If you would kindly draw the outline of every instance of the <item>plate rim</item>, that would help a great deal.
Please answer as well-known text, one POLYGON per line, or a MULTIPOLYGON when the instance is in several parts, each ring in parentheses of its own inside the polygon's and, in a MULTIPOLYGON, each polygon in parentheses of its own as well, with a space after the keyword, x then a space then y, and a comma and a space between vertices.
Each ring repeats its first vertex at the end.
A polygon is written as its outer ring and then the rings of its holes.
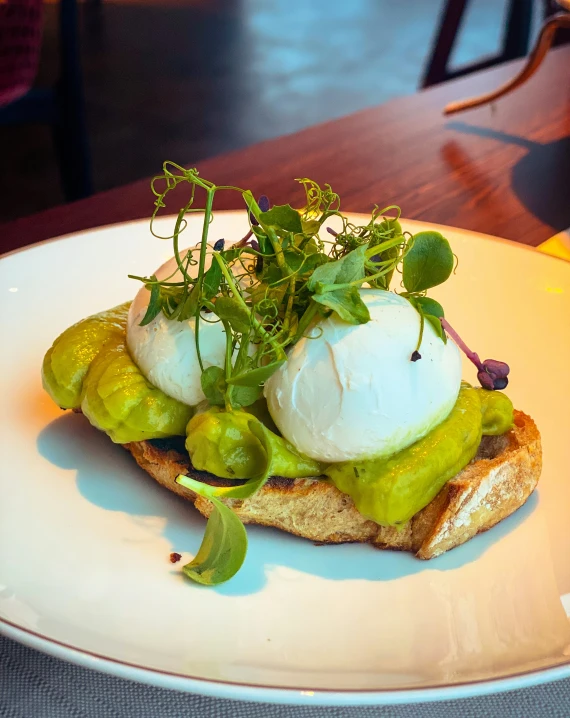
MULTIPOLYGON (((549 682, 570 678, 570 657, 559 665, 508 674, 497 678, 478 679, 429 687, 370 689, 339 689, 335 690, 299 688, 204 678, 125 661, 81 648, 14 623, 0 616, 0 634, 43 653, 88 669, 162 688, 200 694, 214 698, 296 705, 349 706, 354 705, 397 705, 465 698, 495 694, 534 686, 549 682)), ((472 230, 404 217, 403 222, 442 231, 449 230, 477 238, 508 245, 514 248, 528 250, 538 255, 568 265, 567 260, 542 253, 536 247, 472 230)), ((148 224, 148 219, 139 218, 85 229, 43 240, 0 254, 0 260, 49 244, 107 230, 118 229, 148 224)), ((240 215, 242 210, 220 210, 215 214, 240 215)), ((368 217, 365 213, 347 211, 346 215, 368 217)), ((164 215, 161 219, 173 219, 176 215, 164 215)))
POLYGON ((462 699, 507 692, 570 678, 570 658, 558 666, 514 673, 494 679, 483 679, 423 688, 419 687, 375 690, 365 689, 343 689, 333 690, 286 687, 203 678, 156 668, 151 668, 134 663, 113 658, 77 647, 17 625, 0 617, 0 634, 53 657, 65 660, 81 667, 157 687, 204 695, 213 698, 238 700, 277 704, 335 706, 397 705, 462 699))
MULTIPOLYGON (((534 254, 567 264, 568 260, 551 254, 542 252, 538 249, 542 243, 536 246, 526 244, 494 235, 446 224, 442 224, 421 219, 411 219, 403 216, 399 219, 406 223, 430 227, 438 231, 450 230, 456 232, 458 231, 466 235, 506 245, 515 248, 530 251, 534 254)), ((0 260, 49 244, 115 228, 121 228, 136 225, 150 224, 150 219, 140 218, 125 221, 100 225, 48 238, 5 252, 0 252, 0 260)), ((343 214, 368 219, 370 215, 362 212, 347 211, 343 214)), ((213 214, 230 215, 240 213, 244 210, 218 210, 213 214)), ((175 220, 176 215, 172 214, 160 215, 156 220, 175 220)))

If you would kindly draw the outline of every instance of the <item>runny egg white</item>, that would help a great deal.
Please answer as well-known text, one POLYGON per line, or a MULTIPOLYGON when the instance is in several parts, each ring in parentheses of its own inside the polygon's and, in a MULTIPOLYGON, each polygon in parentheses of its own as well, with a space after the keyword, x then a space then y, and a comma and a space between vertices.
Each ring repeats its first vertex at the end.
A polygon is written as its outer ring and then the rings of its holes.
MULTIPOLYGON (((167 395, 183 403, 193 406, 205 399, 200 380, 201 372, 196 350, 195 333, 196 322, 195 317, 181 322, 167 319, 161 311, 148 325, 140 326, 150 301, 150 292, 143 286, 136 296, 129 310, 127 326, 127 343, 131 356, 150 383, 159 388, 167 395)), ((200 350, 204 368, 215 365, 223 368, 225 353, 225 334, 221 322, 212 323, 212 315, 202 313, 199 330, 200 350)), ((178 281, 182 279, 176 260, 172 258, 162 265, 155 273, 156 277, 161 280, 171 277, 170 281, 178 281)), ((212 259, 207 257, 208 266, 212 259)))
POLYGON ((313 338, 303 338, 291 349, 287 361, 265 384, 265 393, 272 418, 284 437, 307 456, 322 462, 336 462, 386 456, 401 450, 425 435, 448 415, 456 401, 461 383, 461 359, 457 348, 450 340, 445 345, 426 321, 418 361, 409 361, 419 336, 420 316, 407 300, 393 293, 374 289, 363 289, 359 291, 370 312, 371 320, 365 324, 354 326, 345 323, 334 314, 313 329, 313 338))

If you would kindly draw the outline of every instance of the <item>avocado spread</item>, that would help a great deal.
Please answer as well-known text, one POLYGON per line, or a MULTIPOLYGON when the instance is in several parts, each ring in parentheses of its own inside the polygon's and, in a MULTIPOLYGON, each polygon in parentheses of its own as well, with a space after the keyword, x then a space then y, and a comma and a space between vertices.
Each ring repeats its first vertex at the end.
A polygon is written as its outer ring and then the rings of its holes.
MULTIPOLYGON (((126 346, 125 335, 129 302, 109 311, 89 317, 65 331, 54 343, 45 356, 42 372, 43 386, 62 408, 80 409, 94 426, 104 431, 117 443, 186 435, 186 447, 194 466, 223 478, 244 479, 256 474, 263 459, 263 446, 249 428, 250 421, 259 421, 263 414, 263 408, 227 412, 216 406, 197 411, 168 396, 149 383, 133 361, 126 346)), ((273 453, 272 472, 277 475, 292 478, 326 475, 341 491, 351 496, 360 513, 382 525, 401 525, 430 502, 447 482, 474 458, 482 435, 499 435, 509 430, 513 422, 513 408, 509 399, 499 392, 473 388, 463 383, 456 403, 449 416, 424 437, 405 449, 388 458, 321 465, 299 453, 291 444, 268 427, 273 453)))
POLYGON ((115 443, 123 443, 184 434, 188 422, 193 414, 193 409, 168 396, 148 382, 131 358, 125 343, 126 323, 130 302, 108 311, 90 317, 71 327, 58 337, 45 356, 42 369, 43 386, 61 408, 80 409, 94 426, 106 432, 115 443))

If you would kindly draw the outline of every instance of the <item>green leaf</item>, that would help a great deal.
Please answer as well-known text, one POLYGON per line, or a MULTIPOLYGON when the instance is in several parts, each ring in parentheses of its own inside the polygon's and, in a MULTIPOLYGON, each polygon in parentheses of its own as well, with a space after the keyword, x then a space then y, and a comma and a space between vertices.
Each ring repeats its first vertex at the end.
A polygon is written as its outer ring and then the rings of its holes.
POLYGON ((260 210, 255 198, 250 190, 245 190, 247 191, 242 192, 242 196, 246 204, 248 209, 259 222, 259 218, 260 210))
POLYGON ((316 268, 307 283, 309 290, 315 291, 318 283, 325 285, 347 283, 361 279, 365 276, 364 264, 366 259, 365 254, 368 244, 363 244, 350 252, 340 259, 322 264, 316 268))
POLYGON ((420 308, 422 312, 426 315, 432 315, 436 317, 444 317, 444 311, 442 306, 435 300, 429 297, 419 296, 421 297, 414 297, 416 306, 420 308))
POLYGON ((224 372, 220 367, 214 366, 210 366, 201 373, 201 386, 204 393, 210 404, 223 406, 226 402, 224 397, 226 386, 224 372))
MULTIPOLYGON (((227 264, 233 262, 240 254, 242 250, 238 247, 239 248, 233 247, 229 247, 228 249, 224 250, 219 253, 226 263, 227 264)), ((219 268, 217 261, 213 260, 212 265, 217 264, 219 268)))
POLYGON ((287 292, 287 283, 282 283, 274 287, 270 287, 264 282, 259 282, 250 288, 246 288, 246 292, 250 294, 251 301, 255 308, 255 312, 262 316, 268 316, 275 317, 274 309, 270 308, 271 303, 276 303, 278 308, 287 292))
POLYGON ((262 280, 264 283, 269 285, 278 282, 283 279, 283 273, 280 267, 275 262, 271 262, 266 264, 265 268, 262 275, 262 280))
POLYGON ((307 220, 301 220, 302 226, 302 230, 304 235, 313 235, 317 234, 321 226, 321 222, 313 219, 307 220))
POLYGON ((288 269, 287 274, 291 273, 296 272, 303 266, 304 272, 305 270, 304 257, 303 253, 292 250, 288 250, 284 252, 284 258, 288 269))
POLYGON ((248 335, 243 335, 239 347, 233 366, 233 371, 237 373, 244 371, 251 366, 252 360, 249 354, 250 343, 248 335))
POLYGON ((307 273, 311 271, 317 267, 324 264, 328 262, 329 260, 328 256, 323 253, 317 252, 313 252, 315 253, 310 253, 306 256, 301 268, 301 274, 307 273))
POLYGON ((228 380, 228 384, 245 387, 254 387, 266 381, 278 368, 284 364, 286 360, 279 360, 258 368, 244 372, 232 377, 228 380))
POLYGON ((421 292, 445 282, 453 271, 454 257, 449 243, 440 233, 433 231, 418 232, 414 237, 412 246, 403 259, 403 283, 408 292, 421 292))
POLYGON ((276 227, 287 232, 302 233, 303 229, 300 214, 288 204, 285 205, 275 206, 266 212, 260 212, 257 218, 261 225, 276 227))
POLYGON ((201 297, 201 289, 200 282, 197 282, 194 286, 182 305, 179 305, 180 309, 175 315, 178 321, 185 321, 196 315, 196 314, 201 297))
POLYGON ((258 385, 254 386, 238 386, 232 385, 230 388, 230 400, 233 407, 248 407, 259 399, 262 394, 262 387, 258 385))
POLYGON ((240 301, 233 297, 220 296, 215 303, 215 313, 222 319, 228 321, 234 330, 241 333, 248 333, 250 329, 250 315, 246 308, 242 305, 240 301))
POLYGON ((213 510, 208 521, 202 543, 196 556, 191 562, 183 567, 184 574, 193 580, 205 585, 216 585, 227 581, 237 573, 243 564, 247 550, 247 535, 244 526, 232 510, 218 499, 222 498, 245 499, 257 492, 267 481, 271 475, 273 459, 272 443, 267 430, 260 421, 254 420, 248 422, 249 429, 259 441, 264 450, 266 461, 260 473, 242 485, 234 487, 215 487, 183 475, 178 476, 176 482, 212 502, 213 510))
POLYGON ((211 586, 220 584, 232 578, 239 570, 243 564, 247 551, 247 534, 244 526, 234 512, 221 502, 215 495, 217 487, 213 487, 185 476, 179 476, 176 481, 197 494, 211 501, 213 505, 213 510, 208 520, 202 542, 194 559, 182 568, 185 575, 198 583, 211 586))
POLYGON ((447 343, 447 336, 442 326, 438 316, 431 314, 424 314, 425 320, 429 322, 433 327, 437 335, 442 339, 445 344, 447 343))
POLYGON ((203 284, 203 291, 206 299, 212 299, 218 292, 222 276, 222 272, 218 262, 214 260, 208 270, 204 275, 203 284))
MULTIPOLYGON (((145 315, 140 323, 140 326, 144 326, 150 323, 160 312, 162 307, 162 303, 160 289, 160 284, 152 284, 150 287, 150 296, 149 303, 145 315)), ((152 275, 150 279, 156 282, 157 280, 156 276, 152 275)))
POLYGON ((370 319, 369 310, 362 300, 357 287, 349 287, 323 293, 311 295, 313 300, 335 311, 342 320, 354 325, 367 323, 370 319))
POLYGON ((260 247, 260 252, 265 255, 272 254, 273 250, 270 240, 264 232, 260 230, 260 231, 256 233, 260 247))

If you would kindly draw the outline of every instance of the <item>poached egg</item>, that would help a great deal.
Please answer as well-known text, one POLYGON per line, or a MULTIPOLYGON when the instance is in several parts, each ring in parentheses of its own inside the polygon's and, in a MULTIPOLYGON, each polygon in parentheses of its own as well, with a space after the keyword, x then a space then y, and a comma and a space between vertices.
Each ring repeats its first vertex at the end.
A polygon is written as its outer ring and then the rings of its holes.
MULTIPOLYGON (((161 311, 148 325, 140 326, 149 304, 150 292, 143 286, 137 294, 130 308, 127 323, 127 345, 132 358, 149 381, 169 396, 185 404, 193 406, 206 399, 201 387, 201 371, 197 356, 195 337, 196 317, 181 322, 167 319, 161 311)), ((212 366, 224 367, 226 337, 221 322, 212 323, 207 314, 202 313, 199 330, 201 357, 205 368, 212 366)), ((174 257, 162 265, 155 273, 157 279, 162 280, 171 277, 171 281, 181 281, 182 277, 174 257)), ((206 256, 206 270, 211 263, 211 255, 206 256)), ((180 253, 183 257, 187 250, 180 253)))
POLYGON ((396 453, 424 436, 448 415, 456 402, 461 382, 461 361, 458 349, 453 342, 443 343, 429 322, 425 322, 419 360, 412 362, 410 357, 417 344, 420 327, 420 316, 406 299, 390 292, 372 289, 360 289, 360 295, 370 311, 370 322, 360 325, 349 325, 333 314, 315 327, 291 349, 286 363, 266 382, 264 390, 271 416, 284 437, 308 457, 326 463, 378 458, 396 453))

